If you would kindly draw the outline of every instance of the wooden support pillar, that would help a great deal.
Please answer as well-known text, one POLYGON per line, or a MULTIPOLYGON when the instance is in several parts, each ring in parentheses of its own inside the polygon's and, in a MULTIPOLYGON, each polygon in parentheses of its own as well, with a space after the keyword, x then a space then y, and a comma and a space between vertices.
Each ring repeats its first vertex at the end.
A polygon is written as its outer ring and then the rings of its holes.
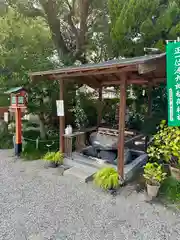
POLYGON ((119 176, 123 179, 124 179, 124 145, 125 139, 124 135, 125 129, 125 121, 126 103, 126 76, 127 75, 123 74, 121 79, 120 90, 120 96, 119 113, 119 133, 118 150, 118 160, 117 164, 119 176))
POLYGON ((15 150, 15 155, 18 156, 19 156, 22 151, 22 122, 21 117, 22 119, 21 110, 20 108, 16 108, 16 135, 15 150))
POLYGON ((97 123, 97 127, 99 127, 101 123, 102 119, 102 87, 100 87, 98 93, 98 109, 97 110, 98 114, 97 123))
POLYGON ((150 117, 152 113, 152 86, 150 83, 148 86, 148 108, 147 115, 150 117))
MULTIPOLYGON (((60 142, 60 150, 63 154, 64 152, 64 141, 65 125, 65 116, 61 116, 59 117, 60 131, 60 140, 59 138, 60 142)), ((60 100, 64 101, 64 83, 63 79, 60 79, 60 100)))
MULTIPOLYGON (((147 114, 147 118, 151 117, 152 113, 152 86, 149 82, 148 87, 148 105, 147 113, 146 116, 147 114)), ((145 138, 145 152, 147 149, 149 140, 149 136, 147 135, 145 138)))

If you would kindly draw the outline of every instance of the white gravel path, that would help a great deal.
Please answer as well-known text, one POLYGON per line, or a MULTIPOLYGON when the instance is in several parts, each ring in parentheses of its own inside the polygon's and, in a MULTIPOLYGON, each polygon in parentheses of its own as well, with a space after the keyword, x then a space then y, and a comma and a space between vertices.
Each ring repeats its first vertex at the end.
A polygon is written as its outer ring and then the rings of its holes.
POLYGON ((129 196, 123 192, 118 197, 113 197, 96 189, 90 184, 80 183, 76 178, 58 176, 58 169, 45 169, 41 161, 28 162, 14 161, 10 152, 5 150, 0 152, 0 240, 44 240, 48 239, 55 240, 116 240, 114 239, 123 240, 180 240, 180 213, 174 213, 160 205, 150 204, 144 201, 144 197, 142 193, 131 192, 129 196))

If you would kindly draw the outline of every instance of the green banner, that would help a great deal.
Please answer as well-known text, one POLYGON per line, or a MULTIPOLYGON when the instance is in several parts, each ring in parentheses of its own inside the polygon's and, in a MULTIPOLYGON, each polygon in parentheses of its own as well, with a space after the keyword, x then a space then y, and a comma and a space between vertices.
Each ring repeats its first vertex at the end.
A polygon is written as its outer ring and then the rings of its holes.
POLYGON ((166 47, 166 62, 167 82, 168 102, 168 126, 180 126, 180 42, 169 42, 166 47))

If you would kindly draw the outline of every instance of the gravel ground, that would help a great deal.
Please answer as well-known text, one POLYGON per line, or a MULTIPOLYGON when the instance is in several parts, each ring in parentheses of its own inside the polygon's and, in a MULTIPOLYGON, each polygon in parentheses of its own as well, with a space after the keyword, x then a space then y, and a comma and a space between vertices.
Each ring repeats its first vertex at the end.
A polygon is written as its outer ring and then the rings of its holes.
POLYGON ((135 240, 180 240, 180 213, 174 213, 167 209, 161 205, 150 204, 144 201, 144 194, 123 190, 121 194, 115 198, 96 189, 90 184, 81 183, 76 179, 72 177, 59 176, 57 169, 44 169, 42 161, 24 162, 11 158, 12 154, 8 151, 0 151, 0 239, 5 240, 44 240, 48 239, 55 240, 107 240, 112 240, 116 239, 121 240, 135 240))

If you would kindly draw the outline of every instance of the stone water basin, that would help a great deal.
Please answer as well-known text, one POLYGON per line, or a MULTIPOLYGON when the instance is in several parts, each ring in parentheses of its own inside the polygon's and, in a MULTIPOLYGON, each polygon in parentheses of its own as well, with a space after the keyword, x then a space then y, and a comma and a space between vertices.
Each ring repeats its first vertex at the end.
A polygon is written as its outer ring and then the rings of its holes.
MULTIPOLYGON (((136 173, 142 166, 146 164, 147 159, 147 155, 145 152, 132 149, 125 148, 124 157, 124 177, 125 181, 131 180, 136 173)), ((87 147, 88 148, 83 149, 82 153, 84 156, 88 157, 89 161, 95 161, 100 164, 107 164, 107 163, 111 166, 117 169, 117 150, 104 150, 100 151, 101 154, 98 155, 95 149, 91 146, 87 147)))

